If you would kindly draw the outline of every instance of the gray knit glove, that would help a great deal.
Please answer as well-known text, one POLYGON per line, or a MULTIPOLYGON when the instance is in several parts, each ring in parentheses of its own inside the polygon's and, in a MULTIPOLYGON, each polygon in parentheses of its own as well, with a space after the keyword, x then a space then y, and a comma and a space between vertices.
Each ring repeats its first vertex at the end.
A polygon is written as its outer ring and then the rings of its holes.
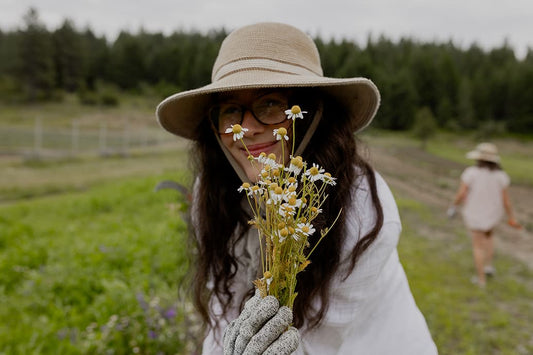
POLYGON ((292 311, 286 306, 279 307, 279 302, 274 296, 268 296, 262 299, 257 289, 255 294, 251 299, 247 301, 241 314, 226 327, 224 334, 224 355, 254 355, 258 354, 277 355, 289 355, 297 349, 300 339, 298 330, 293 327, 287 328, 292 321, 292 311))

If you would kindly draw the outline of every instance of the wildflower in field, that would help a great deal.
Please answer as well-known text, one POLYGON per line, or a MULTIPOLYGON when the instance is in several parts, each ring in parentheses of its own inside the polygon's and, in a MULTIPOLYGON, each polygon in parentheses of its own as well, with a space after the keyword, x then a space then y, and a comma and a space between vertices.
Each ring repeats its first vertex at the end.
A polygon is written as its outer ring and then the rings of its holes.
POLYGON ((294 105, 291 109, 286 110, 285 113, 287 115, 287 119, 289 119, 296 120, 294 119, 299 118, 303 119, 304 118, 303 114, 308 112, 306 111, 302 111, 300 107, 298 105, 294 105))
POLYGON ((247 130, 249 129, 245 128, 238 124, 234 124, 236 125, 231 125, 231 127, 227 128, 225 132, 226 134, 231 133, 233 133, 233 139, 234 141, 241 140, 244 136, 245 132, 249 131, 247 130))

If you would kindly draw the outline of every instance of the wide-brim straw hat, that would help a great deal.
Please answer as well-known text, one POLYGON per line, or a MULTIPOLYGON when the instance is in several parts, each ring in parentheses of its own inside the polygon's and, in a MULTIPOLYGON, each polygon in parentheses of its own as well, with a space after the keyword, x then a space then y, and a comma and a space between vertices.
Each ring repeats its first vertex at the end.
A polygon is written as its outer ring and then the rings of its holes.
POLYGON ((498 149, 494 144, 490 143, 481 143, 476 146, 475 150, 469 152, 465 155, 469 159, 478 160, 490 162, 499 163, 500 162, 500 158, 498 154, 498 149))
POLYGON ((212 99, 213 94, 241 89, 254 89, 284 87, 308 87, 319 88, 336 99, 340 104, 344 105, 351 118, 353 132, 359 131, 370 123, 377 111, 380 101, 378 88, 368 79, 360 77, 352 78, 332 78, 324 77, 317 48, 312 39, 306 34, 293 26, 277 23, 260 23, 243 27, 234 31, 228 35, 222 44, 212 70, 211 84, 196 89, 178 93, 163 100, 157 107, 156 115, 161 126, 171 133, 190 139, 196 139, 199 124, 206 116, 207 109, 212 99))

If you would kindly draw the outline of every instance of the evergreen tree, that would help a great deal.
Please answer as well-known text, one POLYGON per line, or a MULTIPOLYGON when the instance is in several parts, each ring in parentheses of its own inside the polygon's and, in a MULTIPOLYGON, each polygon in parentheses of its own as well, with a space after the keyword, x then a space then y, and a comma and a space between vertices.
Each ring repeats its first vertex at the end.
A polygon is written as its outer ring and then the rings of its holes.
POLYGON ((19 65, 17 69, 17 76, 25 86, 26 96, 31 101, 38 99, 44 99, 52 97, 54 85, 53 48, 49 32, 39 20, 37 10, 31 8, 24 17, 25 28, 20 32, 19 65))
POLYGON ((76 32, 73 25, 69 20, 65 20, 61 28, 55 31, 52 35, 54 47, 55 79, 56 86, 71 92, 76 90, 81 83, 85 75, 84 71, 86 67, 84 62, 87 58, 83 50, 80 34, 76 32))

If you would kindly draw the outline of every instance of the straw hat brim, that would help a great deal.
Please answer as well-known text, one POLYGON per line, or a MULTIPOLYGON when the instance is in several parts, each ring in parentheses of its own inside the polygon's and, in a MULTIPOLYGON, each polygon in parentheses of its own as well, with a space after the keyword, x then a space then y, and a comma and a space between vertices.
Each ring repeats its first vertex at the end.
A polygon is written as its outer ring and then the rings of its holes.
POLYGON ((478 160, 480 160, 490 162, 499 163, 500 161, 500 157, 496 154, 491 154, 475 150, 467 153, 466 156, 467 159, 478 160))
POLYGON ((211 101, 213 94, 217 93, 242 89, 250 89, 294 87, 308 87, 319 88, 334 98, 345 107, 351 118, 353 132, 360 131, 370 123, 375 115, 380 103, 379 91, 371 80, 364 78, 332 78, 309 75, 296 75, 283 72, 266 72, 262 70, 245 70, 220 79, 213 83, 200 88, 175 94, 165 99, 157 106, 156 115, 161 126, 168 131, 179 136, 193 140, 197 139, 198 127, 205 116, 206 110, 211 101))

